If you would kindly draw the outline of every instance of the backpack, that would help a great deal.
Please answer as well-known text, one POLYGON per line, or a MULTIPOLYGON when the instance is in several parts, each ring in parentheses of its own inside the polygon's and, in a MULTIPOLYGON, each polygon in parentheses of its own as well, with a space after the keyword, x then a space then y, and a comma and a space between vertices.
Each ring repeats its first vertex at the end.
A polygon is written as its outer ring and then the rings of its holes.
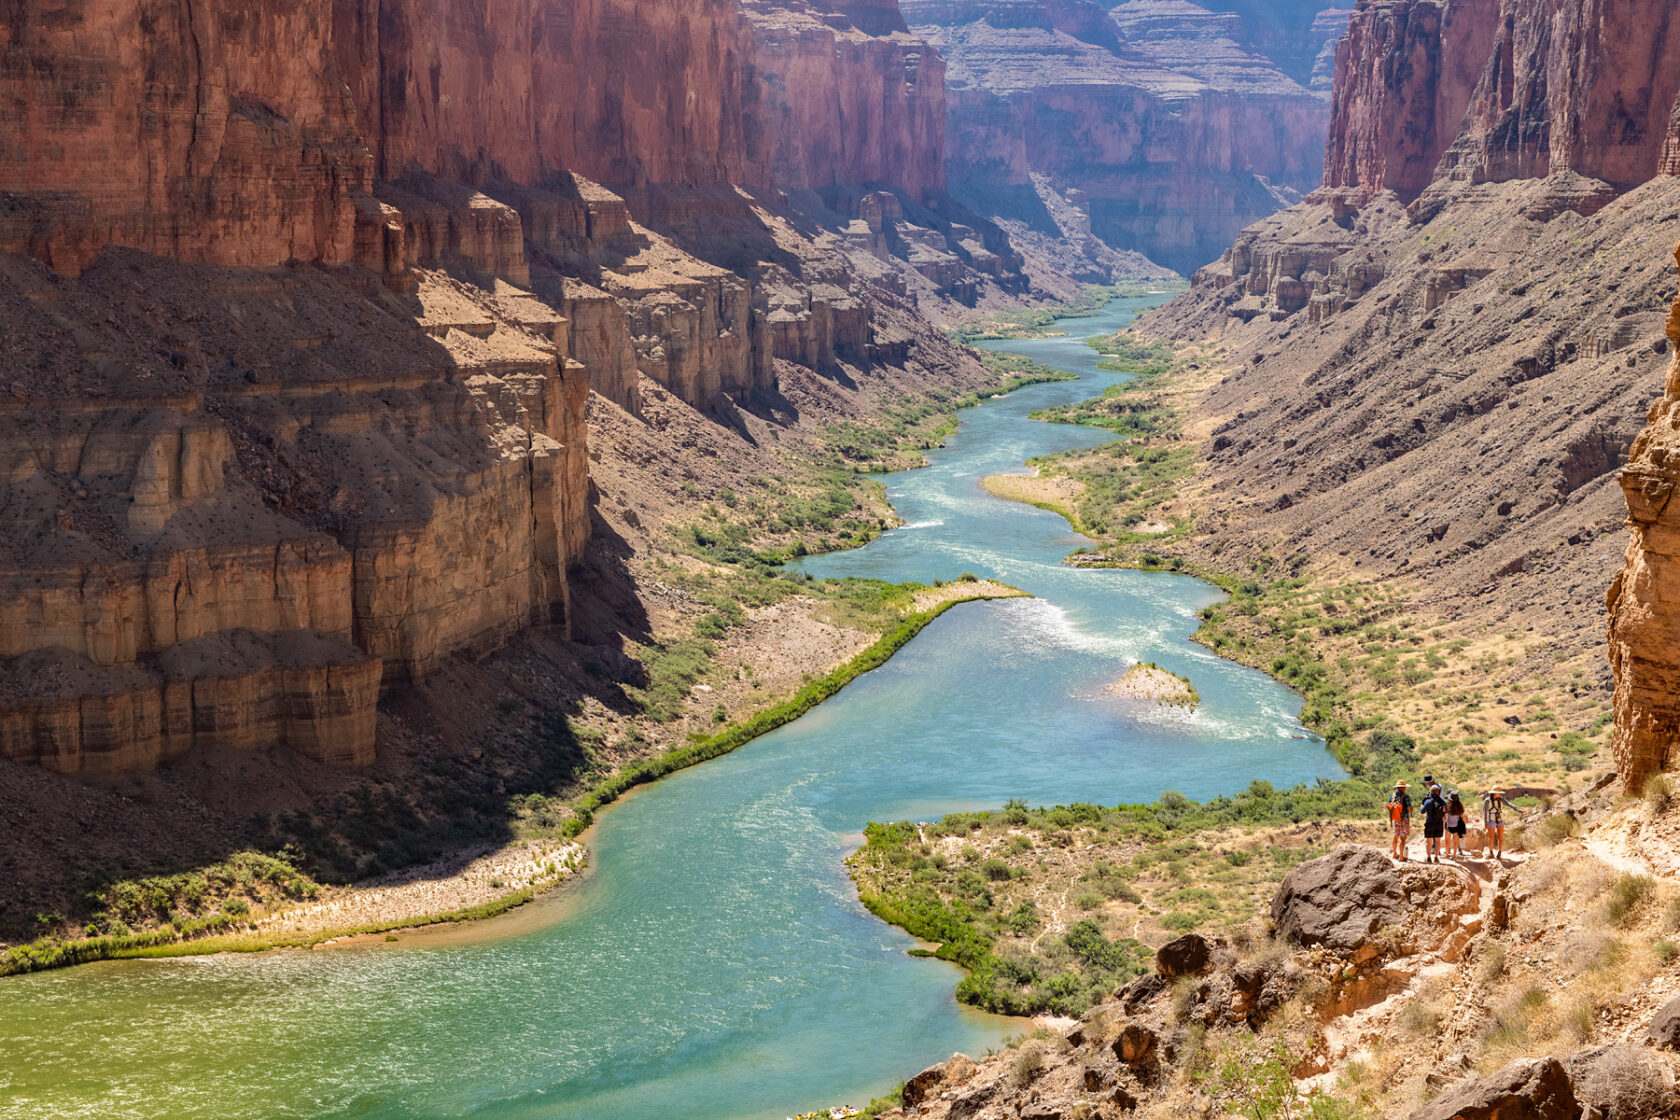
POLYGON ((1398 822, 1403 818, 1404 806, 1402 801, 1397 798, 1389 802, 1390 821, 1398 822))

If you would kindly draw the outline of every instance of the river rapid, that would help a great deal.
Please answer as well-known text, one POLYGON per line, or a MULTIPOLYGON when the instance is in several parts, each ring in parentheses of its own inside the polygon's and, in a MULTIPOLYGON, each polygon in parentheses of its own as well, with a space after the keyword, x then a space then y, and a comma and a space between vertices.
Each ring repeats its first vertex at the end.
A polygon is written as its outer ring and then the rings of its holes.
POLYGON ((969 571, 1021 586, 1036 598, 964 605, 947 612, 885 665, 806 716, 726 757, 662 780, 603 813, 593 836, 593 871, 555 898, 462 932, 320 950, 98 964, 0 981, 0 1118, 577 1118, 581 1120, 757 1120, 869 1097, 956 1050, 979 1053, 1022 1027, 957 1005, 954 966, 906 955, 912 941, 862 910, 841 863, 867 821, 933 816, 1022 797, 1033 803, 1145 801, 1172 787, 1196 798, 1237 791, 1259 776, 1281 787, 1340 772, 1318 741, 1301 737, 1297 697, 1262 675, 1219 659, 1189 641, 1197 610, 1219 594, 1187 576, 1063 567, 1061 558, 1085 542, 1059 516, 988 496, 977 481, 1045 452, 1106 442, 1109 433, 1029 421, 1029 411, 1094 396, 1115 379, 1079 339, 1121 328, 1154 299, 1116 301, 1095 317, 1063 321, 1069 337, 1006 344, 1082 379, 1035 386, 975 407, 928 468, 884 479, 905 525, 859 550, 807 559, 809 573, 931 582, 969 571), (1129 706, 1100 692, 1138 658, 1187 674, 1203 697, 1197 712, 1129 706))

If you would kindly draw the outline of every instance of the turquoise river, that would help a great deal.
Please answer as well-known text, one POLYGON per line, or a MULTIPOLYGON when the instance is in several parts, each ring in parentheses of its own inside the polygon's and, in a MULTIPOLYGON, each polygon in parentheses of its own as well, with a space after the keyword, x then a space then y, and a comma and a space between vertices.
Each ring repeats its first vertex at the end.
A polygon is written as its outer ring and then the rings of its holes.
POLYGON ((866 1099, 955 1050, 982 1052, 1022 1026, 958 1006, 953 966, 907 955, 911 940, 863 911, 841 864, 867 822, 997 805, 1014 796, 1036 803, 1146 801, 1170 787, 1199 798, 1240 789, 1259 776, 1282 786, 1340 773, 1319 742, 1302 737, 1296 696, 1262 675, 1221 660, 1189 641, 1197 609, 1218 597, 1207 584, 1172 574, 1066 568, 1060 559, 1084 542, 1058 516, 987 496, 978 480, 1044 452, 1107 441, 1107 433, 1029 421, 1029 411, 1094 395, 1114 379, 1078 339, 1122 327, 1150 300, 1127 300, 1063 325, 1070 336, 1008 345, 1082 379, 1034 386, 974 408, 928 468, 885 479, 904 526, 860 550, 808 560, 811 573, 930 581, 968 571, 1012 582, 1036 598, 964 605, 947 612, 890 661, 805 717, 727 756, 650 786, 604 814, 592 837, 592 873, 552 898, 469 930, 309 951, 106 963, 0 981, 0 1118, 481 1118, 749 1120, 866 1099), (1141 658, 1189 675, 1204 699, 1200 710, 1140 710, 1105 698, 1101 688, 1141 658))

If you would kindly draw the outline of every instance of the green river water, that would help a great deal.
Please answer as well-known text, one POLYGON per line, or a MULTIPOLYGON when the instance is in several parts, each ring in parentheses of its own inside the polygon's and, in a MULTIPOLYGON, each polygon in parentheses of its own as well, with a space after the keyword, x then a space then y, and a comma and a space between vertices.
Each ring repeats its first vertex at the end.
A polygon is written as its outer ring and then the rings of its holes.
POLYGON ((1340 773, 1330 756, 1297 726, 1298 698, 1260 674, 1221 660, 1186 640, 1216 589, 1185 576, 1066 568, 1059 560, 1084 542, 1058 516, 987 496, 977 481, 1047 451, 1107 441, 1107 433, 1028 421, 1030 410, 1093 396, 1112 380, 1078 338, 1116 330, 1152 300, 1127 300, 1063 325, 1072 337, 1008 344, 1083 380, 1035 386, 976 407, 929 468, 885 479, 905 525, 858 551, 808 559, 812 573, 930 581, 969 571, 1014 583, 1037 598, 964 605, 944 614, 893 659, 808 715, 729 756, 660 781, 604 813, 593 836, 593 871, 553 899, 470 929, 342 948, 104 964, 0 980, 0 1119, 83 1118, 427 1117, 748 1120, 867 1098, 955 1050, 983 1051, 1022 1026, 958 1006, 953 966, 907 955, 911 940, 863 911, 841 864, 866 822, 996 805, 1013 796, 1036 803, 1144 801, 1172 787, 1197 798, 1238 790, 1259 776, 1282 786, 1340 773), (1100 688, 1141 658, 1189 675, 1203 698, 1200 710, 1141 710, 1103 697, 1100 688))

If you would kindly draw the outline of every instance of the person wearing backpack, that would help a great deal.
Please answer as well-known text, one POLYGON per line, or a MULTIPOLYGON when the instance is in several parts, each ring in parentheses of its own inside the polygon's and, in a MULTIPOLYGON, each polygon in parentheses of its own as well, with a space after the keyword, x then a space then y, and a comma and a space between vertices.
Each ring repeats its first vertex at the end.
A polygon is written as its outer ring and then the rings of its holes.
POLYGON ((1505 827, 1503 812, 1509 802, 1505 800, 1502 789, 1494 788, 1483 793, 1484 823, 1488 838, 1487 845, 1494 850, 1494 858, 1503 860, 1503 835, 1505 827))
POLYGON ((1426 862, 1439 863, 1441 843, 1444 832, 1444 823, 1448 810, 1448 803, 1442 796, 1440 785, 1434 785, 1429 788, 1428 793, 1420 807, 1424 822, 1424 835, 1426 843, 1426 862))
POLYGON ((1402 780, 1396 782, 1394 790, 1388 802, 1388 807, 1391 824, 1391 857, 1402 862, 1407 860, 1406 848, 1409 837, 1412 803, 1407 791, 1407 783, 1402 780))

